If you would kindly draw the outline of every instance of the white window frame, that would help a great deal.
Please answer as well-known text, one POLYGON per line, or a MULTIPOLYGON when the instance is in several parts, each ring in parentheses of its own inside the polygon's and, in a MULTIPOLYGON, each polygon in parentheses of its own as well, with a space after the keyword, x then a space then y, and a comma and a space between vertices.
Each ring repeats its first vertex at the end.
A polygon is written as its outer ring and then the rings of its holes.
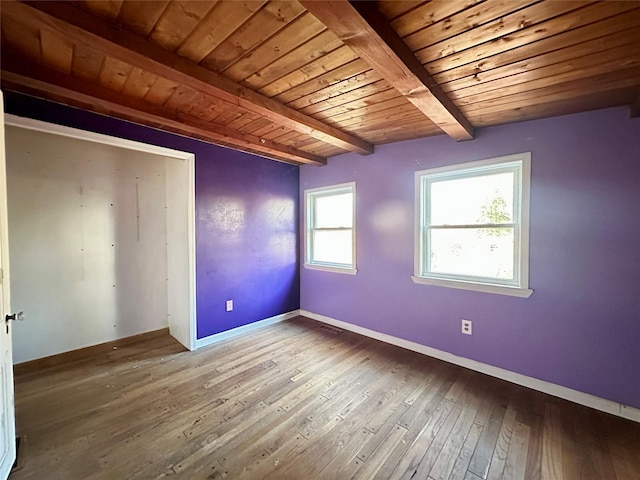
POLYGON ((415 172, 415 229, 414 252, 414 273, 412 277, 413 283, 461 289, 528 298, 534 292, 529 287, 529 205, 530 199, 531 157, 530 151, 518 154, 415 172), (429 250, 427 244, 427 236, 426 213, 428 208, 427 187, 429 180, 452 178, 471 178, 497 171, 513 171, 514 167, 516 171, 516 192, 514 192, 514 222, 508 225, 514 227, 514 280, 510 282, 496 282, 471 276, 439 274, 425 271, 425 256, 429 250))
POLYGON ((305 215, 304 221, 305 229, 305 235, 304 242, 305 254, 304 267, 308 269, 327 271, 331 272, 354 275, 357 273, 356 264, 356 182, 350 182, 331 186, 308 189, 304 191, 305 215), (352 205, 353 223, 351 228, 352 234, 352 265, 314 261, 312 257, 312 251, 314 216, 314 208, 315 204, 314 199, 318 197, 342 194, 351 192, 352 196, 352 205))

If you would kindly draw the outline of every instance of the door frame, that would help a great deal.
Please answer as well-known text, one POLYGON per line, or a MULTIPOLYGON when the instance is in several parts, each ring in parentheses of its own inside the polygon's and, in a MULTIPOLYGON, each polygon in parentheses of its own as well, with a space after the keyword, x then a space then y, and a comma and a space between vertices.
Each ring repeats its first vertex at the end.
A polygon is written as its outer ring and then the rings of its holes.
MULTIPOLYGON (((167 206, 171 208, 170 202, 186 204, 187 214, 187 225, 186 234, 173 249, 168 248, 168 269, 173 264, 174 272, 168 272, 168 317, 170 334, 189 350, 195 350, 196 343, 195 260, 195 154, 144 143, 59 125, 5 113, 5 125, 58 135, 156 155, 162 157, 186 162, 179 168, 167 168, 167 206), (171 198, 175 195, 187 195, 181 199, 171 198), (173 283, 178 288, 171 288, 173 283)), ((184 230, 183 225, 172 224, 184 219, 180 217, 167 215, 167 232, 184 230)))
POLYGON ((7 196, 5 142, 4 102, 2 90, 0 92, 0 243, 0 287, 1 291, 0 318, 0 335, 4 337, 0 342, 0 395, 0 401, 6 416, 4 428, 0 429, 0 436, 4 437, 5 448, 0 453, 0 478, 4 479, 8 477, 14 464, 16 457, 15 428, 15 408, 12 351, 12 323, 5 320, 5 315, 11 313, 10 284, 10 273, 8 239, 8 229, 7 196))

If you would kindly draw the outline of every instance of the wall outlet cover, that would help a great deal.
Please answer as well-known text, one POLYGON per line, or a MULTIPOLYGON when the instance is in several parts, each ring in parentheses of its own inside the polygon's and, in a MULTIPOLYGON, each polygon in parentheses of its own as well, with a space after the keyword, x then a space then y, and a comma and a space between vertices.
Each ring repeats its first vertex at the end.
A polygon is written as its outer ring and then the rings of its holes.
POLYGON ((461 331, 463 334, 472 335, 472 322, 469 320, 462 319, 461 324, 461 331))

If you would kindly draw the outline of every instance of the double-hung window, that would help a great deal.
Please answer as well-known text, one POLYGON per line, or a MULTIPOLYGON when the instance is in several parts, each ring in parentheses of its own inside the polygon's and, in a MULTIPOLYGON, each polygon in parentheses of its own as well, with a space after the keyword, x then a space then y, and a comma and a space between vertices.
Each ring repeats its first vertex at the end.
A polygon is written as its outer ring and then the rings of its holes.
POLYGON ((355 257, 355 182, 327 187, 305 190, 305 267, 308 268, 352 274, 356 274, 355 257))
POLYGON ((530 153, 523 153, 504 157, 416 172, 416 226, 414 282, 418 283, 466 289, 524 297, 530 296, 532 292, 528 287, 528 231, 530 167, 530 153))

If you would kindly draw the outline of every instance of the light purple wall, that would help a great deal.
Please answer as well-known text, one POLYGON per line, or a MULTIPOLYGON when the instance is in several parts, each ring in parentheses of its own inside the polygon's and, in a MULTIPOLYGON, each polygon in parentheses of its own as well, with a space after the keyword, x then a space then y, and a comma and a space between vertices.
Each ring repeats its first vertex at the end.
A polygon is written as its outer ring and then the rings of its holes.
POLYGON ((196 211, 196 287, 197 339, 263 319, 296 310, 299 306, 298 205, 299 173, 296 167, 115 119, 9 92, 5 96, 5 111, 17 115, 184 151, 195 153, 196 211), (228 298, 234 300, 234 311, 225 312, 225 302, 228 298))
POLYGON ((357 181, 357 276, 301 269, 301 308, 458 355, 635 407, 640 407, 640 119, 630 119, 628 109, 620 108, 479 130, 474 141, 458 143, 444 136, 377 147, 372 156, 349 154, 330 159, 328 167, 302 167, 300 175, 301 202, 304 189, 352 181, 357 181), (414 171, 527 151, 532 152, 531 220, 530 225, 530 286, 535 293, 528 299, 414 284, 410 278, 413 272, 414 228, 414 171), (460 334, 460 318, 473 320, 473 336, 460 334))

